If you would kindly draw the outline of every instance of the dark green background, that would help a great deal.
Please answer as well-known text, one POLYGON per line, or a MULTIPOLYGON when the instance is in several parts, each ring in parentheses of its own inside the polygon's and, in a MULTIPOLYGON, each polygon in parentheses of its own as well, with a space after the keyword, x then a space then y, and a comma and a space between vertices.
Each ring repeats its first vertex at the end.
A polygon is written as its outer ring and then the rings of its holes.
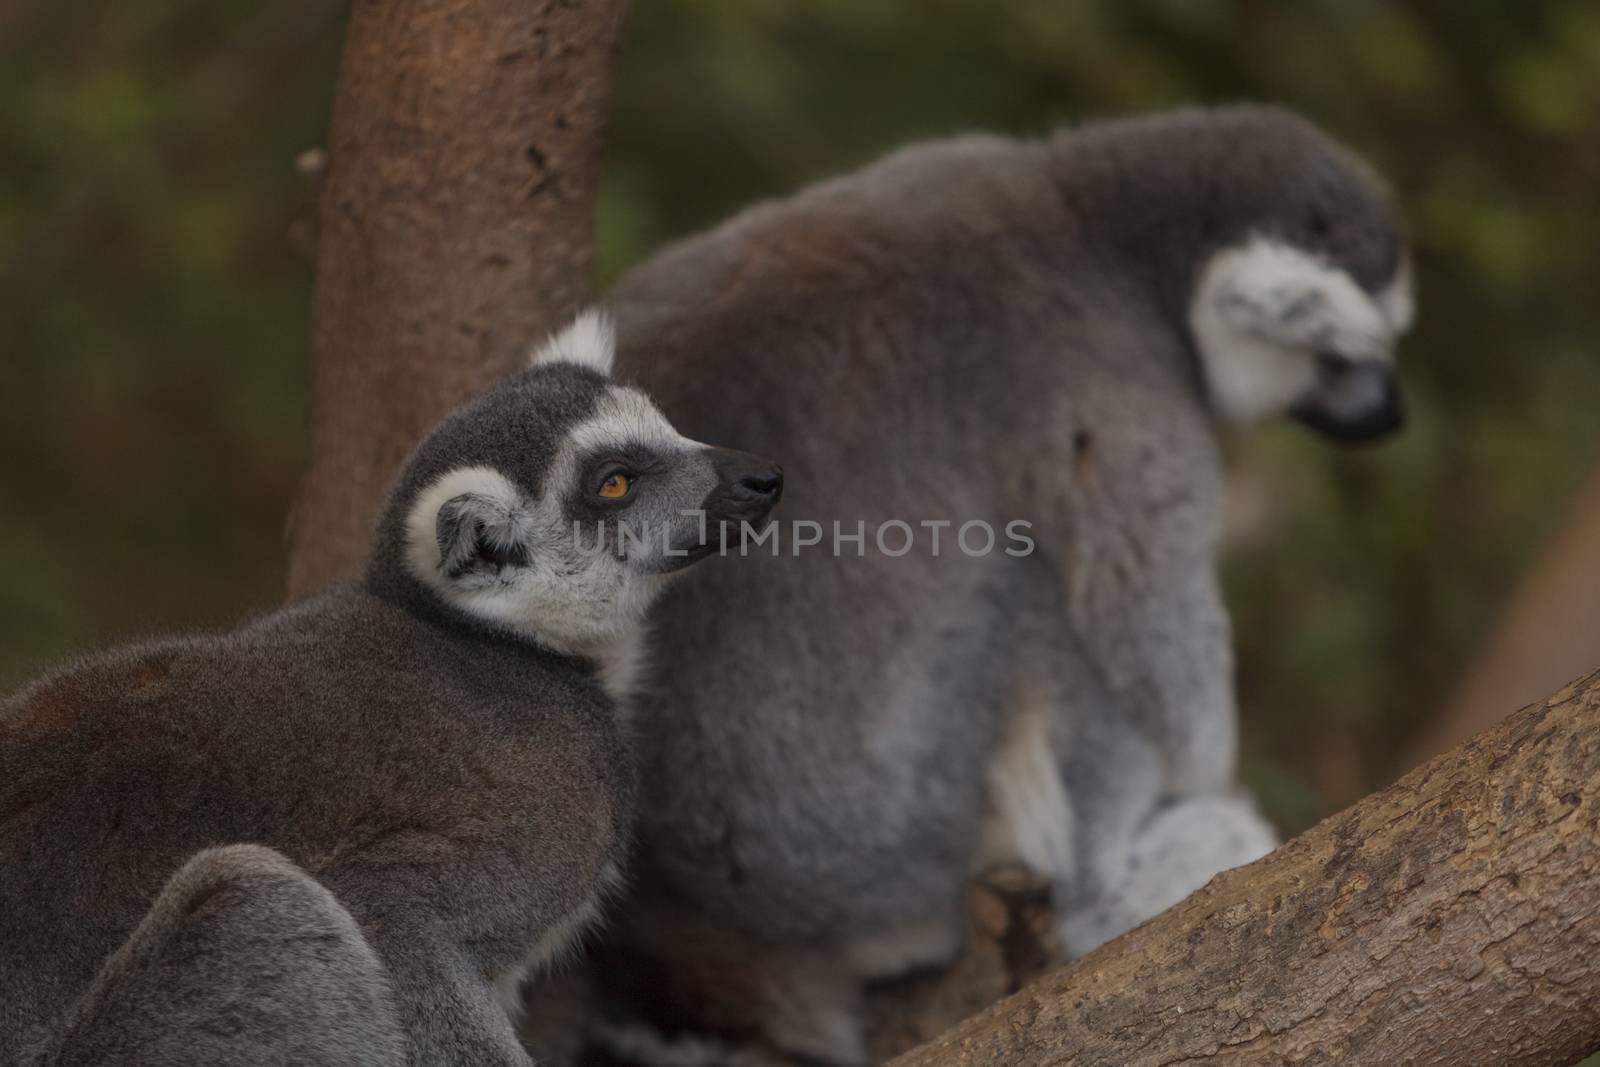
MULTIPOLYGON (((736 206, 854 165, 905 141, 979 127, 1028 133, 1061 122, 1194 101, 1263 98, 1296 106, 1365 153, 1393 180, 1415 230, 1422 316, 1401 363, 1414 417, 1405 437, 1375 451, 1337 454, 1288 425, 1255 432, 1233 442, 1256 517, 1228 563, 1247 718, 1247 774, 1291 830, 1388 780, 1406 743, 1460 675, 1511 583, 1547 539, 1600 443, 1595 251, 1600 244, 1600 4, 1589 2, 1271 2, 996 0, 637 0, 626 32, 599 224, 602 283, 663 241, 716 220, 736 206)), ((283 518, 305 451, 308 266, 286 239, 305 197, 292 160, 323 136, 340 39, 343 8, 326 0, 5 0, 0 9, 0 690, 75 650, 148 628, 225 621, 274 603, 283 585, 283 518)))

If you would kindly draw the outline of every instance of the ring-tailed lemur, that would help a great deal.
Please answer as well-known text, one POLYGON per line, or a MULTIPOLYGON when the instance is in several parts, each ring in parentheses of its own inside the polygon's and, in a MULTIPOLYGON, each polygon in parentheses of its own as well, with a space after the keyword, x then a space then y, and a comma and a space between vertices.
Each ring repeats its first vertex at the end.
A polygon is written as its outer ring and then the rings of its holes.
POLYGON ((93 657, 37 681, 0 705, 0 1063, 529 1064, 503 1003, 504 986, 571 945, 615 883, 632 812, 632 780, 608 687, 626 687, 646 607, 674 572, 710 551, 719 520, 761 522, 780 495, 781 471, 761 458, 706 447, 678 435, 643 393, 609 382, 610 329, 587 315, 537 353, 533 366, 450 416, 412 454, 387 502, 365 577, 224 634, 158 640, 93 657))
POLYGON ((643 776, 637 888, 615 930, 601 1043, 614 1058, 665 1061, 760 1056, 849 1065, 864 1059, 855 1001, 862 982, 949 956, 958 942, 968 872, 982 863, 1019 858, 1055 877, 1066 945, 1078 954, 1171 904, 1218 871, 1268 851, 1275 835, 1235 788, 1236 717, 1229 625, 1214 575, 1225 483, 1216 427, 1289 414, 1338 439, 1373 438, 1400 423, 1391 348, 1412 317, 1406 248, 1392 202, 1369 170, 1310 124, 1279 109, 1240 106, 1089 124, 1036 142, 977 135, 904 149, 861 172, 752 209, 655 257, 616 286, 620 376, 641 382, 684 429, 782 455, 797 483, 787 516, 869 534, 834 558, 825 547, 696 574, 665 598, 641 711, 643 776), (968 556, 954 541, 962 522, 1028 520, 1033 554, 968 556), (919 531, 918 550, 892 558, 871 534, 896 519, 919 531))

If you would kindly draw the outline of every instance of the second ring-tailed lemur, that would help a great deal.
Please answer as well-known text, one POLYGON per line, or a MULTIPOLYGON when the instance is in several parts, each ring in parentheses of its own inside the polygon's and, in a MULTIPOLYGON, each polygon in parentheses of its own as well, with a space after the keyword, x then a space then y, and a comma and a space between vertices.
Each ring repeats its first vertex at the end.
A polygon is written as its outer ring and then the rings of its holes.
POLYGON ((642 393, 609 382, 610 329, 589 315, 545 346, 528 369, 447 418, 412 454, 387 501, 365 577, 226 633, 156 640, 89 658, 35 682, 0 705, 0 1062, 8 1064, 530 1064, 501 1000, 523 971, 561 953, 584 928, 616 880, 633 808, 629 766, 609 690, 627 686, 645 609, 673 573, 710 551, 719 520, 761 522, 780 495, 781 472, 769 462, 680 437, 642 393))
POLYGON ((963 886, 974 867, 1013 858, 1053 876, 1066 946, 1079 954, 1178 900, 1214 874, 1270 850, 1275 835, 1235 787, 1236 718, 1230 633, 1215 571, 1225 486, 1217 429, 1287 414, 1336 439, 1374 438, 1400 424, 1391 350, 1412 317, 1407 255, 1395 208, 1372 172, 1309 123, 1279 109, 1239 106, 1091 124, 1036 141, 977 135, 907 148, 860 172, 748 210, 708 233, 677 243, 625 277, 612 295, 620 326, 618 375, 643 383, 684 430, 783 455, 796 484, 787 516, 868 535, 834 555, 825 546, 698 573, 665 598, 639 717, 643 766, 637 888, 614 930, 600 1043, 614 1059, 663 1062, 774 1057, 840 1065, 864 1059, 855 1001, 862 982, 949 957, 962 930, 963 886), (1031 522, 1032 555, 968 555, 954 540, 964 521, 1031 522), (921 533, 917 550, 893 557, 870 533, 897 519, 921 533))

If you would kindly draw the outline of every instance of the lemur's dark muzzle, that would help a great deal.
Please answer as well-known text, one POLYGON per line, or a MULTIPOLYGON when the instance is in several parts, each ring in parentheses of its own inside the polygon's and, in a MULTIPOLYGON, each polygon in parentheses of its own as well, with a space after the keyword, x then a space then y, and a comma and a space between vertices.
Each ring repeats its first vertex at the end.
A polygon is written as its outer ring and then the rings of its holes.
POLYGON ((1353 445, 1380 439, 1396 432, 1405 424, 1405 410, 1402 396, 1390 370, 1385 367, 1353 365, 1336 357, 1324 359, 1324 387, 1318 396, 1290 412, 1293 418, 1327 438, 1340 444, 1353 445))
POLYGON ((764 520, 782 496, 783 472, 780 466, 755 455, 724 449, 710 449, 711 459, 718 483, 706 497, 703 508, 712 523, 726 522, 731 525, 748 522, 754 524, 764 520))

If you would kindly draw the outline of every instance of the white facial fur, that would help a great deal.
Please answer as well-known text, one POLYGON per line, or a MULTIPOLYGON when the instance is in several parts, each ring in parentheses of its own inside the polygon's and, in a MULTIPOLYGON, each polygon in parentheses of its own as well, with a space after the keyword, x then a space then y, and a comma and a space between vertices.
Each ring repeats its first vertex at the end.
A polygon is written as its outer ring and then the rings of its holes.
MULTIPOLYGON (((1215 410, 1227 421, 1248 424, 1285 413, 1319 389, 1318 353, 1332 353, 1352 363, 1388 367, 1393 363, 1393 342, 1410 324, 1412 309, 1409 268, 1405 268, 1375 301, 1344 271, 1301 249, 1259 235, 1215 254, 1202 270, 1188 314, 1215 410)), ((1328 398, 1336 404, 1363 402, 1365 397, 1328 398)))
POLYGON ((621 447, 630 442, 664 450, 702 446, 679 434, 646 396, 637 390, 620 386, 612 386, 607 391, 592 417, 574 429, 558 463, 564 458, 573 459, 584 452, 606 446, 621 447))
POLYGON ((1413 323, 1415 311, 1414 294, 1411 263, 1408 257, 1403 261, 1393 280, 1378 295, 1377 302, 1381 313, 1397 336, 1406 333, 1413 323))

